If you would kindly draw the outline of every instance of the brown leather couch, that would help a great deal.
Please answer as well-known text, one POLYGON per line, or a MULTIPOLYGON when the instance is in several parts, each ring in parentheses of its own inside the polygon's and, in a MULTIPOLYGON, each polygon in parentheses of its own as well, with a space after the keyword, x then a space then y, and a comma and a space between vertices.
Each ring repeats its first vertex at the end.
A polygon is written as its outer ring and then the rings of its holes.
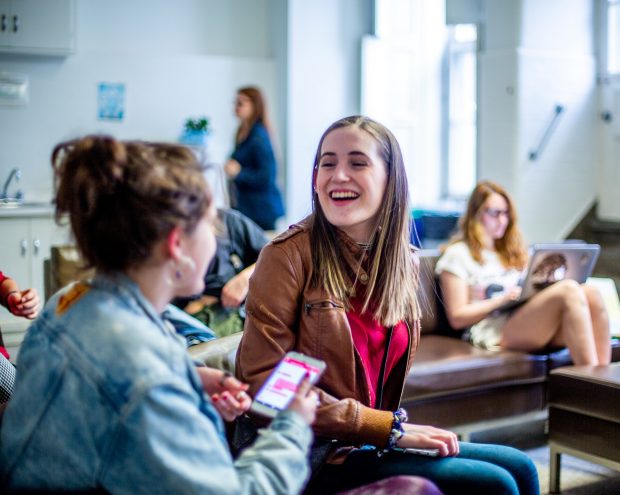
MULTIPOLYGON (((450 328, 442 308, 441 297, 434 273, 438 251, 421 251, 421 285, 420 298, 423 310, 422 336, 410 375, 404 389, 402 404, 408 411, 410 418, 418 424, 431 424, 452 429, 465 438, 472 432, 519 421, 546 417, 548 374, 552 369, 572 363, 567 349, 550 349, 534 354, 511 351, 490 351, 479 349, 460 339, 460 333, 450 328)), ((80 270, 80 264, 74 246, 52 247, 52 256, 46 267, 47 296, 68 282, 89 274, 80 270)), ((193 346, 188 352, 208 365, 234 372, 235 356, 241 333, 193 346)), ((620 340, 613 343, 613 361, 620 361, 620 340)))
MULTIPOLYGON (((44 261, 45 287, 45 296, 46 300, 59 289, 71 282, 92 276, 94 271, 84 269, 75 246, 71 245, 51 247, 51 258, 44 261)), ((339 495, 370 495, 378 493, 407 493, 413 495, 442 495, 441 491, 431 481, 415 476, 393 476, 373 483, 340 493, 339 495)), ((217 368, 234 371, 235 356, 241 333, 229 336, 191 347, 190 354, 209 365, 217 368)), ((14 492, 22 494, 29 493, 53 493, 42 491, 30 491, 14 492)), ((85 493, 106 493, 102 491, 84 492, 85 493)), ((0 420, 2 411, 0 408, 0 420)))
MULTIPOLYGON (((441 297, 434 273, 434 268, 438 253, 434 251, 422 251, 421 264, 421 301, 423 309, 422 336, 410 375, 405 386, 401 405, 406 408, 412 421, 421 424, 430 424, 449 428, 460 433, 465 438, 472 432, 521 421, 546 417, 547 404, 547 381, 550 370, 571 363, 567 349, 550 349, 534 354, 511 351, 491 351, 479 349, 460 339, 460 334, 449 327, 441 305, 441 297)), ((236 334, 192 347, 189 352, 196 358, 211 366, 234 371, 235 353, 242 334, 236 334)), ((613 361, 620 361, 620 340, 613 343, 613 361)))

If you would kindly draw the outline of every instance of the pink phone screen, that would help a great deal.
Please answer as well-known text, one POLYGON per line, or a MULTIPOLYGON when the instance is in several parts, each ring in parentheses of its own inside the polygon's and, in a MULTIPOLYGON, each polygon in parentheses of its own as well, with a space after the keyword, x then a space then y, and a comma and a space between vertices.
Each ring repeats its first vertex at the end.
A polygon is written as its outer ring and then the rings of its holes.
POLYGON ((308 371, 310 382, 314 382, 320 370, 308 363, 300 361, 286 355, 271 375, 266 382, 256 398, 257 401, 268 405, 273 408, 282 410, 287 407, 304 376, 308 371))

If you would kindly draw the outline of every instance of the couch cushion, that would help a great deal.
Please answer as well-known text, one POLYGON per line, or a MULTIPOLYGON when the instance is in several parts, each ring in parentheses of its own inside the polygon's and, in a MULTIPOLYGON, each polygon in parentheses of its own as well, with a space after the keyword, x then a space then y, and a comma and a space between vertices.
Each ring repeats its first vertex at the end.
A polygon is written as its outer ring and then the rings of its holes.
POLYGON ((188 351, 191 357, 195 360, 203 363, 208 366, 229 371, 234 374, 235 366, 236 353, 242 336, 242 332, 231 335, 219 338, 190 347, 188 351))
POLYGON ((421 339, 416 358, 404 388, 402 403, 413 422, 449 428, 505 418, 543 410, 546 404, 546 356, 536 356, 518 352, 504 351, 490 351, 477 348, 466 342, 453 338, 436 335, 424 335, 421 339))
POLYGON ((458 339, 462 336, 464 329, 457 330, 452 328, 447 318, 445 310, 441 288, 438 282, 438 278, 435 274, 435 266, 439 256, 439 250, 422 250, 420 256, 420 289, 418 295, 421 311, 421 330, 422 334, 430 334, 441 335, 458 339))
MULTIPOLYGON (((541 351, 540 354, 548 354, 548 366, 549 370, 552 370, 562 366, 572 365, 573 363, 570 353, 567 348, 563 348, 559 349, 556 349, 541 351)), ((620 362, 620 340, 616 339, 612 339, 611 346, 612 355, 610 360, 613 362, 620 362)))
POLYGON ((406 382, 403 398, 405 400, 450 394, 454 392, 472 391, 491 388, 509 383, 545 382, 546 376, 546 357, 511 351, 490 351, 477 348, 462 340, 436 335, 425 335, 421 338, 411 372, 406 382))

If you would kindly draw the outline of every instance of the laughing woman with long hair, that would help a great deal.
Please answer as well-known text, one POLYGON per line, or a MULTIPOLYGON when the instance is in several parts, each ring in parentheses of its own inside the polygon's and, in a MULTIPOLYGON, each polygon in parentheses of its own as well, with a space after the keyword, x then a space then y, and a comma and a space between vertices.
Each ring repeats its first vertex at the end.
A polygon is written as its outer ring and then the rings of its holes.
POLYGON ((537 473, 533 463, 522 453, 509 447, 459 442, 453 432, 409 421, 399 402, 420 339, 420 307, 417 300, 418 265, 409 241, 410 212, 407 179, 399 144, 388 129, 367 117, 354 116, 338 120, 325 131, 319 143, 313 167, 311 215, 263 248, 250 284, 245 328, 237 356, 237 375, 254 393, 286 352, 294 350, 326 361, 326 370, 317 385, 320 401, 314 430, 317 437, 313 450, 314 470, 309 493, 331 493, 395 475, 417 475, 431 480, 447 495, 469 493, 528 495, 539 493, 537 473), (436 458, 403 452, 405 448, 436 449, 436 458))

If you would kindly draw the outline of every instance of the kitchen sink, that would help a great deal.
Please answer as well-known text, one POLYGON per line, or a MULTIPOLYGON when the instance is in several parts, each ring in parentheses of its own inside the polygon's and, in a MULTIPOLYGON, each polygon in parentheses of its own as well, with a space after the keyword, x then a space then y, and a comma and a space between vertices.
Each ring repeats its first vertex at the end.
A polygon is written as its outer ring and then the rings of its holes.
POLYGON ((0 201, 0 209, 30 208, 52 207, 52 202, 36 201, 26 201, 22 199, 12 198, 2 198, 0 201))

